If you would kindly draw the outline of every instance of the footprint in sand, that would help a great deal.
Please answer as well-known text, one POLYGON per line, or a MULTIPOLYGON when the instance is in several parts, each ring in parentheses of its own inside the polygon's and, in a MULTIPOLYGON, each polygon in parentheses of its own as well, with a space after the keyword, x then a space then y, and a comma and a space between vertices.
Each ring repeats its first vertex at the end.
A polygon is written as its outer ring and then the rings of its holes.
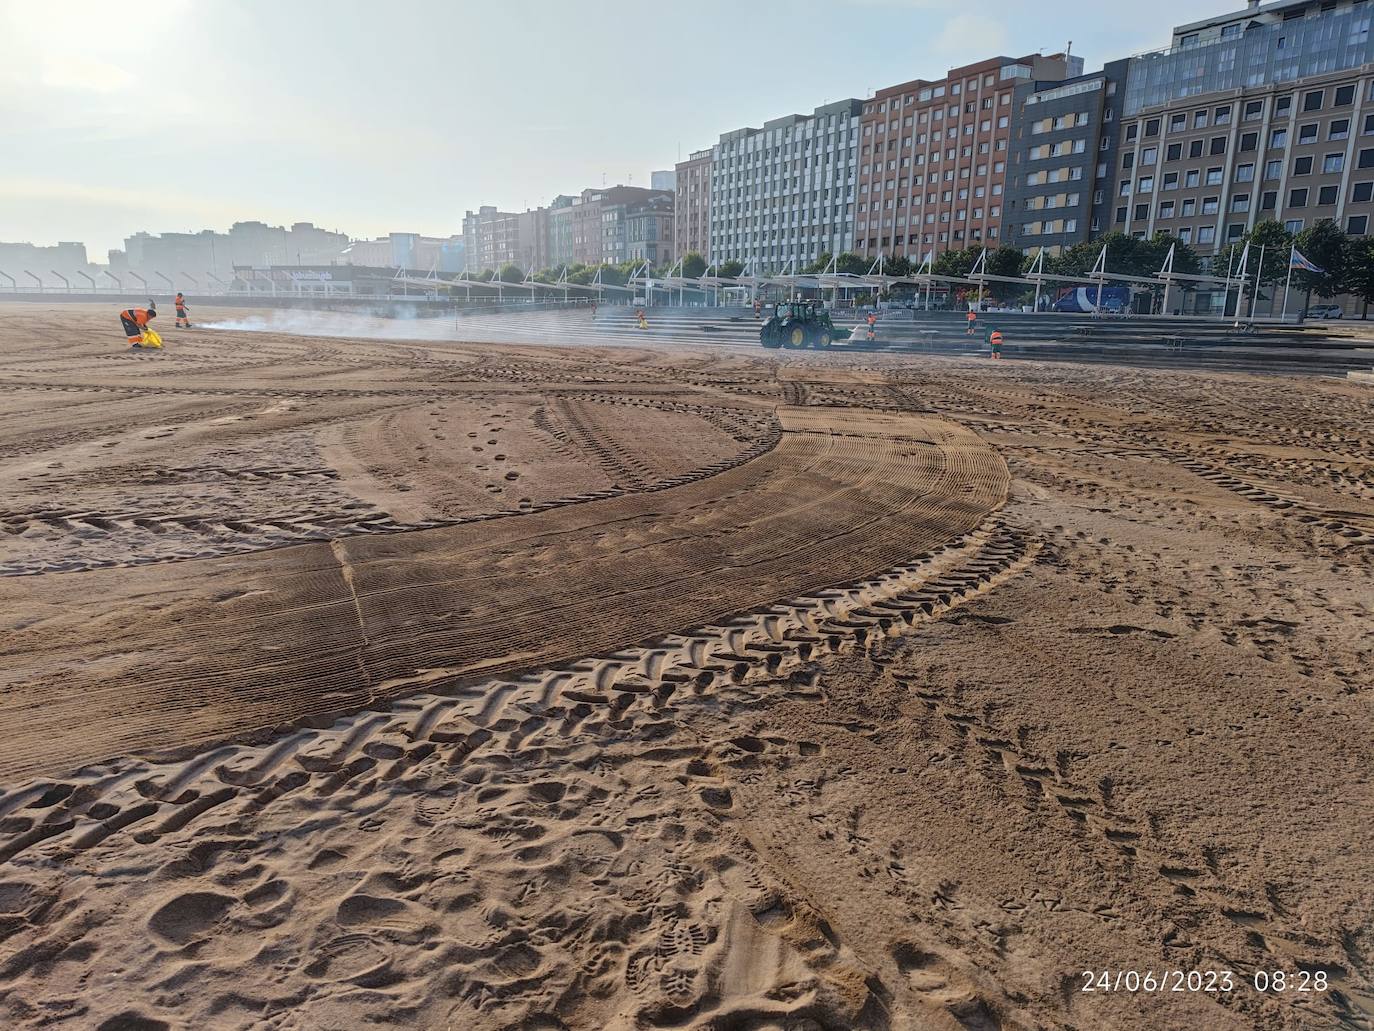
POLYGON ((154 934, 178 946, 183 946, 212 930, 234 904, 236 900, 230 896, 208 891, 186 893, 175 897, 162 905, 148 921, 148 927, 154 934))

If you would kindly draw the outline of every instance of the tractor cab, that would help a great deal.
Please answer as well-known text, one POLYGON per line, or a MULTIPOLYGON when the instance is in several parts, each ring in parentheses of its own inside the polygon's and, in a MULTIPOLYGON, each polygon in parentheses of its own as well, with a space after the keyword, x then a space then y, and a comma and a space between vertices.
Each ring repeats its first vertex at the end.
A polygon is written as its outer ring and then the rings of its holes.
POLYGON ((817 301, 791 300, 777 303, 773 314, 760 328, 760 343, 767 348, 789 347, 794 348, 811 347, 828 348, 834 339, 835 331, 829 312, 817 301))

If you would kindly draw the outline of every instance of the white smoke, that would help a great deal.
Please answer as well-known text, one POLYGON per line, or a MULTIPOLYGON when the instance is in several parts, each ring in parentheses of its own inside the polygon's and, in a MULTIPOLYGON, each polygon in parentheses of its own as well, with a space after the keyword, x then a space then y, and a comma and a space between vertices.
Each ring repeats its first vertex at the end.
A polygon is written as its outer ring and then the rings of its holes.
POLYGON ((322 337, 338 337, 396 341, 413 340, 458 340, 459 336, 452 318, 421 318, 400 308, 395 317, 378 317, 337 312, 274 310, 261 314, 203 324, 205 328, 235 331, 322 337))

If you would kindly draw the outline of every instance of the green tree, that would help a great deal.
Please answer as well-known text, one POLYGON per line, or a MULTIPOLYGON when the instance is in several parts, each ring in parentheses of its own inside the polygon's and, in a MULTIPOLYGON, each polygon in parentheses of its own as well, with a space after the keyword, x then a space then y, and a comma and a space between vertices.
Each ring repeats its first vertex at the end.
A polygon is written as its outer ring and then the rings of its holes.
POLYGON ((516 265, 509 263, 501 268, 498 278, 502 283, 518 283, 524 280, 524 272, 516 265))
POLYGON ((736 278, 742 274, 744 270, 744 264, 736 259, 731 259, 720 264, 718 271, 718 275, 723 278, 736 278))
POLYGON ((706 261, 700 253, 693 251, 683 256, 681 275, 686 278, 700 278, 705 272, 707 265, 706 261))
POLYGON ((1340 292, 1344 276, 1345 257, 1349 244, 1347 235, 1330 219, 1323 219, 1297 234, 1293 244, 1306 259, 1321 269, 1320 274, 1296 269, 1293 273, 1293 282, 1306 291, 1305 307, 1309 305, 1312 293, 1328 299, 1340 292))
POLYGON ((1251 246, 1251 257, 1256 263, 1259 259, 1256 251, 1263 247, 1264 267, 1255 269, 1261 277, 1261 284, 1274 285, 1283 282, 1286 276, 1289 251, 1294 237, 1279 223, 1270 218, 1257 224, 1246 237, 1251 246))
POLYGON ((944 251, 935 258, 931 270, 934 275, 967 278, 982 252, 983 247, 974 247, 962 251, 950 250, 944 251))
MULTIPOLYGON (((1002 246, 994 250, 988 250, 985 265, 985 272, 991 276, 1020 277, 1024 256, 1019 249, 1009 246, 1002 246)), ((999 303, 1003 303, 1019 295, 1024 289, 1022 284, 998 282, 989 282, 988 291, 999 303)))
POLYGON ((885 275, 897 276, 908 276, 912 274, 914 269, 910 260, 906 256, 895 255, 884 260, 883 270, 885 275))
POLYGON ((1358 237, 1350 240, 1346 249, 1342 289, 1360 298, 1363 303, 1362 318, 1368 318, 1370 304, 1374 301, 1374 237, 1358 237))
POLYGON ((836 272, 843 274, 866 275, 872 262, 852 252, 842 252, 836 260, 836 272))
POLYGON ((803 274, 818 274, 824 272, 832 257, 831 253, 827 251, 822 253, 815 261, 806 266, 801 270, 803 274))

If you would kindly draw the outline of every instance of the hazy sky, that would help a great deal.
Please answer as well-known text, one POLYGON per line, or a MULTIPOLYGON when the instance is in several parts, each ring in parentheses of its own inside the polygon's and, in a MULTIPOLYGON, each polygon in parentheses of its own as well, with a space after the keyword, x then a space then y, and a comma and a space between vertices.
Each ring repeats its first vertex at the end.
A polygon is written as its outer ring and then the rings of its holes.
POLYGON ((1241 6, 1232 0, 1110 5, 1098 0, 868 0, 561 2, 422 0, 392 3, 295 0, 0 0, 0 241, 83 240, 96 261, 134 231, 224 230, 233 220, 307 221, 362 237, 403 230, 444 236, 461 230, 463 210, 487 203, 518 210, 607 181, 648 185, 648 174, 714 142, 721 132, 922 76, 992 55, 1061 50, 1070 39, 1090 71, 1107 59, 1167 44, 1171 25, 1241 6))

